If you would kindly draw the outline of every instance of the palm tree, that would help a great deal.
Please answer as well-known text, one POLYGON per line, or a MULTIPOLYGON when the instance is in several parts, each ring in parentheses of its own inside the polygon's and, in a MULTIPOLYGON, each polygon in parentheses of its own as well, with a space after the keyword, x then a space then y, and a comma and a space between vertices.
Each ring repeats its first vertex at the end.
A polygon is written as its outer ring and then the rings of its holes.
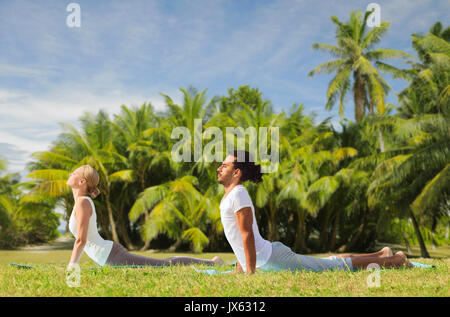
POLYGON ((400 111, 399 116, 380 118, 384 125, 392 128, 392 153, 388 159, 378 165, 373 175, 373 181, 369 189, 369 203, 373 205, 383 205, 383 201, 396 202, 397 212, 401 214, 406 211, 413 224, 421 249, 422 256, 429 257, 420 228, 420 222, 425 223, 434 230, 439 220, 446 216, 442 211, 442 205, 449 193, 449 174, 450 132, 448 123, 450 119, 450 89, 448 84, 450 59, 450 43, 432 33, 441 34, 439 24, 435 24, 427 35, 423 36, 413 35, 413 45, 422 64, 415 64, 415 68, 398 74, 406 74, 412 78, 410 86, 405 89, 399 99, 404 109, 413 110, 405 107, 405 97, 420 96, 429 101, 431 105, 427 110, 419 107, 417 112, 400 111))
POLYGON ((351 147, 341 148, 329 144, 335 139, 333 132, 323 132, 317 134, 313 141, 310 143, 292 150, 293 157, 291 161, 293 165, 287 169, 287 173, 285 177, 285 183, 277 197, 277 202, 280 203, 287 200, 296 202, 296 211, 299 224, 296 239, 295 247, 301 250, 306 249, 305 238, 306 233, 305 222, 308 215, 316 217, 320 214, 323 214, 319 225, 321 246, 324 251, 327 250, 336 243, 337 225, 339 222, 339 214, 340 210, 339 205, 342 205, 343 200, 341 187, 347 186, 350 181, 350 172, 345 170, 338 170, 341 161, 356 155, 357 151, 351 147), (330 237, 328 233, 331 218, 335 219, 330 237), (331 201, 335 202, 340 201, 340 204, 332 204, 331 201))
MULTIPOLYGON (((146 137, 146 131, 153 129, 156 123, 156 117, 152 105, 144 103, 140 108, 131 109, 124 105, 121 106, 121 113, 118 115, 114 115, 114 121, 109 123, 113 128, 114 133, 113 140, 120 153, 123 153, 127 160, 126 164, 127 168, 110 175, 112 180, 123 181, 129 185, 136 184, 139 189, 137 192, 141 192, 148 186, 150 170, 152 163, 152 159, 156 152, 152 141, 146 137)), ((133 204, 136 193, 132 188, 121 186, 119 193, 120 199, 115 205, 119 210, 119 214, 123 216, 122 222, 124 227, 122 231, 126 232, 129 227, 128 211, 125 215, 121 210, 133 204)), ((148 248, 150 240, 146 240, 142 249, 144 250, 148 248)), ((145 212, 145 220, 149 217, 145 212)))
MULTIPOLYGON (((0 246, 4 247, 10 245, 7 241, 10 237, 11 234, 9 233, 13 220, 14 213, 15 209, 14 190, 14 186, 17 182, 14 178, 12 174, 8 174, 0 177, 0 246)), ((7 161, 0 158, 0 173, 7 169, 7 161)))
POLYGON ((363 119, 366 107, 371 115, 375 114, 374 107, 380 115, 385 112, 385 95, 389 92, 390 88, 386 81, 381 77, 379 70, 392 70, 397 68, 380 61, 391 58, 412 58, 412 56, 399 50, 389 49, 373 49, 374 45, 379 43, 380 39, 388 30, 390 23, 383 20, 379 26, 367 31, 366 22, 371 12, 366 12, 363 19, 361 19, 361 11, 355 11, 350 14, 350 19, 347 23, 343 23, 334 16, 330 18, 337 27, 336 34, 337 45, 313 43, 313 49, 319 49, 330 53, 339 59, 323 63, 309 72, 309 77, 323 71, 336 74, 328 86, 326 109, 330 111, 339 96, 339 114, 342 118, 344 111, 344 100, 348 91, 352 88, 355 108, 355 118, 358 123, 363 119), (351 76, 354 78, 352 83, 351 76))
MULTIPOLYGON (((194 186, 198 186, 198 182, 196 178, 192 176, 185 176, 160 185, 153 186, 146 189, 141 193, 130 211, 129 217, 133 221, 137 220, 140 215, 150 209, 150 215, 142 227, 142 233, 144 240, 151 240, 161 233, 165 233, 171 238, 176 240, 175 244, 170 248, 174 250, 184 241, 189 241, 192 245, 194 252, 201 252, 209 242, 208 236, 204 233, 210 212, 214 213, 209 202, 194 186)), ((216 220, 217 215, 211 219, 216 220)))
POLYGON ((420 63, 416 63, 408 62, 413 68, 394 72, 394 76, 402 77, 410 81, 410 85, 399 93, 399 100, 400 106, 398 109, 399 116, 403 118, 410 118, 417 115, 428 113, 437 113, 445 111, 450 91, 450 74, 449 70, 450 66, 450 53, 449 49, 450 35, 450 26, 443 31, 441 22, 437 22, 430 28, 430 32, 426 35, 412 34, 412 45, 418 56, 420 63))
POLYGON ((439 218, 444 216, 441 212, 442 203, 449 194, 450 185, 448 176, 450 160, 450 130, 448 125, 449 117, 441 114, 425 114, 407 120, 393 117, 398 147, 391 150, 398 154, 379 164, 373 174, 373 180, 369 188, 369 204, 376 205, 383 202, 396 205, 401 209, 406 210, 413 223, 420 246, 423 258, 429 256, 420 231, 418 219, 431 219, 430 223, 436 223, 439 218))
MULTIPOLYGON (((203 148, 203 138, 195 125, 197 120, 200 120, 202 130, 204 126, 208 122, 212 115, 214 100, 212 99, 208 101, 206 95, 206 89, 199 93, 193 86, 187 89, 183 88, 180 89, 183 95, 183 101, 182 105, 176 104, 169 96, 162 94, 166 101, 167 111, 161 115, 161 119, 163 122, 158 130, 171 131, 178 127, 183 127, 188 129, 191 137, 189 141, 190 145, 191 153, 198 153, 199 148, 195 148, 196 145, 203 148), (196 138, 200 138, 196 143, 196 138)), ((205 164, 203 157, 197 157, 191 154, 191 160, 195 163, 187 162, 181 162, 177 164, 171 159, 172 167, 177 175, 184 175, 191 174, 199 177, 203 174, 208 174, 209 163, 205 164)), ((171 140, 163 155, 171 158, 171 150, 173 146, 177 141, 171 140)))
MULTIPOLYGON (((59 135, 59 140, 53 148, 49 151, 35 153, 34 156, 45 163, 50 164, 54 164, 60 168, 53 168, 35 169, 27 176, 38 180, 34 189, 40 193, 46 194, 52 197, 70 197, 70 189, 66 184, 70 171, 84 164, 89 164, 97 170, 100 176, 100 181, 99 188, 102 194, 107 212, 107 219, 103 219, 103 214, 98 211, 99 221, 108 238, 118 243, 120 243, 113 209, 111 191, 112 182, 119 180, 127 180, 128 176, 117 167, 124 167, 126 163, 126 158, 119 154, 112 143, 111 137, 112 135, 107 114, 101 111, 95 117, 87 113, 81 120, 83 128, 83 132, 79 131, 70 124, 66 123, 60 124, 67 130, 59 135)), ((132 245, 127 235, 122 234, 126 245, 131 247, 132 245)))

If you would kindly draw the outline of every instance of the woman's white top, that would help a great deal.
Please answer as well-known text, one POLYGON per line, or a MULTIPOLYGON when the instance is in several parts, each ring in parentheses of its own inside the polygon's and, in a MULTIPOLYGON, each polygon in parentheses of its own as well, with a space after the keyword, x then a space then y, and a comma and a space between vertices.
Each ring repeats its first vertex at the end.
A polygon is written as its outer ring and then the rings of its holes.
MULTIPOLYGON (((98 232, 97 225, 97 217, 94 203, 91 198, 86 196, 81 197, 88 199, 91 204, 92 210, 92 214, 89 220, 87 238, 86 244, 84 248, 84 252, 93 260, 100 265, 104 266, 113 246, 113 241, 103 239, 98 232)), ((69 229, 76 239, 77 237, 77 222, 75 216, 75 209, 76 201, 70 217, 69 224, 69 229)))
POLYGON ((242 235, 238 226, 235 214, 236 212, 245 207, 251 207, 253 218, 253 222, 252 227, 254 236, 256 252, 256 267, 258 268, 265 264, 271 255, 272 251, 272 243, 262 238, 259 232, 256 220, 254 207, 250 197, 246 189, 241 185, 237 185, 231 190, 225 198, 223 198, 220 204, 221 220, 224 230, 225 235, 244 272, 246 272, 246 261, 242 235))

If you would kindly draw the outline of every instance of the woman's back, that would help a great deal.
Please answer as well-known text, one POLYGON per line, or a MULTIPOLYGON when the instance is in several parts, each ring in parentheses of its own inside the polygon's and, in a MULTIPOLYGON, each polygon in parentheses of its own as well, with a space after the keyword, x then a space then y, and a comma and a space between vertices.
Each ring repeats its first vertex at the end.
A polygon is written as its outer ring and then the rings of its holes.
MULTIPOLYGON (((88 199, 91 205, 92 209, 92 214, 89 219, 88 230, 86 240, 86 244, 84 250, 89 257, 101 266, 105 265, 105 263, 111 251, 114 242, 107 240, 103 239, 98 232, 97 225, 97 217, 94 204, 91 198, 87 196, 82 196, 77 199, 88 199)), ((69 222, 69 229, 72 234, 77 238, 77 221, 75 215, 75 206, 74 206, 69 222)))

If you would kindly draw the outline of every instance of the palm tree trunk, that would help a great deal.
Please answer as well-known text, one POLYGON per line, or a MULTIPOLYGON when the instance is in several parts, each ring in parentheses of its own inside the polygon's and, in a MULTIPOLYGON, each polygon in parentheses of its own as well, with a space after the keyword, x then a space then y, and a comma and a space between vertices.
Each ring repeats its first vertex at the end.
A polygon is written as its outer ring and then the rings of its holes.
MULTIPOLYGON (((149 249, 150 245, 151 239, 147 239, 144 241, 144 245, 141 247, 140 251, 144 251, 149 249)), ((148 212, 146 208, 145 211, 144 216, 145 218, 144 223, 147 223, 149 215, 148 216, 148 212)))
POLYGON ((378 129, 378 139, 380 148, 380 152, 383 153, 385 152, 385 147, 384 142, 381 131, 382 130, 378 129))
POLYGON ((121 215, 120 220, 118 224, 118 229, 123 242, 128 250, 134 250, 135 248, 129 236, 129 234, 127 228, 129 227, 127 222, 126 219, 123 219, 126 214, 127 213, 120 213, 121 215))
POLYGON ((326 250, 328 245, 329 237, 328 227, 329 223, 329 210, 327 209, 328 210, 324 210, 324 219, 321 221, 320 226, 319 240, 320 250, 321 252, 325 252, 328 250, 326 250))
POLYGON ((354 84, 353 91, 354 95, 355 113, 355 119, 358 124, 362 119, 365 113, 364 101, 365 95, 364 82, 360 73, 358 72, 354 72, 354 84))
POLYGON ((144 251, 148 250, 150 246, 150 242, 151 242, 150 240, 146 240, 143 246, 138 250, 143 251, 144 251))
POLYGON ((298 252, 306 253, 309 251, 306 245, 305 236, 306 235, 305 220, 306 219, 304 211, 300 211, 298 214, 298 224, 296 233, 295 238, 294 249, 298 252))
POLYGON ((274 203, 275 202, 271 202, 269 206, 270 210, 269 227, 269 240, 272 241, 278 241, 279 237, 278 232, 276 220, 276 213, 277 209, 274 203))
POLYGON ((412 253, 412 251, 407 235, 406 237, 406 233, 403 231, 402 230, 402 235, 405 242, 406 247, 407 249, 407 253, 410 254, 412 253))
MULTIPOLYGON (((147 223, 149 217, 149 213, 147 208, 147 204, 146 203, 145 198, 143 198, 144 200, 145 209, 144 214, 144 223, 147 223)), ((144 246, 139 250, 143 251, 149 249, 150 245, 151 239, 147 239, 144 242, 144 246)), ((141 190, 142 193, 145 189, 145 182, 142 176, 140 176, 141 190)), ((142 173, 144 173, 143 171, 142 173)))
POLYGON ((369 216, 370 210, 365 210, 364 213, 363 218, 360 225, 353 236, 351 237, 350 241, 346 244, 345 244, 338 249, 338 252, 342 253, 343 252, 347 252, 353 248, 356 243, 359 239, 361 235, 364 231, 366 225, 369 219, 369 216))
POLYGON ((413 223, 414 228, 419 242, 421 252, 421 256, 425 258, 429 258, 430 256, 428 252, 425 244, 421 234, 420 229, 415 217, 414 216, 413 212, 409 206, 408 205, 408 209, 410 217, 413 223))
POLYGON ((66 196, 66 198, 64 198, 65 212, 65 218, 66 222, 65 231, 68 232, 70 231, 69 227, 69 223, 71 214, 71 210, 69 206, 70 206, 69 200, 66 196))
POLYGON ((97 223, 99 227, 99 233, 103 234, 105 239, 110 240, 112 240, 112 236, 111 232, 109 228, 109 224, 107 212, 106 213, 99 209, 97 213, 97 223))
POLYGON ((169 251, 171 252, 175 252, 181 245, 183 242, 184 241, 180 238, 178 239, 177 239, 175 243, 171 246, 169 247, 169 251))
POLYGON ((112 237, 113 241, 120 244, 119 238, 117 233, 116 226, 113 216, 112 207, 110 201, 109 193, 108 193, 104 196, 106 196, 106 203, 108 214, 109 221, 111 229, 112 237))
POLYGON ((337 210, 336 215, 334 221, 333 227, 330 239, 329 248, 329 250, 334 250, 336 243, 337 230, 338 228, 340 218, 340 214, 337 210))

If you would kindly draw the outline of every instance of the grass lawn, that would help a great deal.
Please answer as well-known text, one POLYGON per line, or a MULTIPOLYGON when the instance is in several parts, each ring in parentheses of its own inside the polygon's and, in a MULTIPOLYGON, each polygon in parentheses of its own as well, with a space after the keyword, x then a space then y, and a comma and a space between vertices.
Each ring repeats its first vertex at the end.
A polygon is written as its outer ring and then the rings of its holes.
MULTIPOLYGON (((24 250, 10 251, 0 250, 0 297, 18 296, 33 297, 97 296, 204 297, 258 297, 341 296, 407 296, 446 297, 450 296, 449 278, 450 274, 450 261, 449 257, 437 259, 412 259, 417 262, 436 265, 437 269, 409 269, 383 270, 379 272, 380 287, 369 287, 367 281, 372 273, 368 271, 350 272, 339 271, 318 273, 304 272, 257 273, 251 276, 222 274, 211 276, 198 273, 189 266, 184 266, 161 268, 104 268, 92 270, 91 267, 98 267, 84 253, 80 261, 81 271, 80 287, 69 287, 66 282, 65 269, 72 250, 50 250, 36 251, 24 250), (33 265, 38 268, 28 270, 10 266, 10 262, 33 265)), ((235 261, 232 253, 206 253, 198 255, 186 254, 134 252, 138 254, 154 257, 167 257, 175 255, 185 255, 203 258, 211 258, 217 254, 227 262, 235 261)), ((216 268, 220 271, 231 270, 230 266, 216 268)), ((201 269, 207 269, 208 267, 195 266, 201 269)))

